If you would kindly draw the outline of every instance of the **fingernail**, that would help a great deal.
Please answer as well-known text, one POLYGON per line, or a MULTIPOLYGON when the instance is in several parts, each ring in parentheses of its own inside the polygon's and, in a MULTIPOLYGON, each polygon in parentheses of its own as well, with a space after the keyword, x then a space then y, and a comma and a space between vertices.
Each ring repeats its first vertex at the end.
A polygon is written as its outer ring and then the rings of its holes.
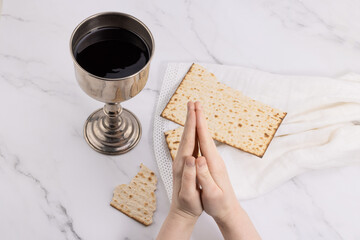
POLYGON ((187 107, 188 113, 192 108, 192 103, 190 100, 187 105, 187 107))
POLYGON ((197 164, 198 167, 201 168, 205 166, 206 164, 206 162, 202 160, 203 161, 198 161, 197 164))
POLYGON ((195 166, 194 161, 195 160, 187 159, 185 163, 186 165, 186 166, 190 167, 194 167, 195 166))

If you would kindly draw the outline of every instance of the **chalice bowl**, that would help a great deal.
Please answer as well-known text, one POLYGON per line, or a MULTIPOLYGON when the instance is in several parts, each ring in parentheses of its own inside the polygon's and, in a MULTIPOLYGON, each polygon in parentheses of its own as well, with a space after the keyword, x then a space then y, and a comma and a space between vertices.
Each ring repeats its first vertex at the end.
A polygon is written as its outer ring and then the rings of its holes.
POLYGON ((148 78, 150 64, 154 51, 154 39, 149 29, 141 21, 130 15, 117 12, 106 12, 93 15, 82 21, 73 32, 70 41, 70 47, 75 69, 75 75, 78 83, 83 91, 92 98, 105 103, 104 107, 92 113, 85 122, 84 129, 84 136, 88 144, 95 150, 103 154, 114 155, 126 153, 137 145, 141 137, 141 124, 134 114, 128 110, 121 107, 120 103, 136 96, 144 87, 148 78))

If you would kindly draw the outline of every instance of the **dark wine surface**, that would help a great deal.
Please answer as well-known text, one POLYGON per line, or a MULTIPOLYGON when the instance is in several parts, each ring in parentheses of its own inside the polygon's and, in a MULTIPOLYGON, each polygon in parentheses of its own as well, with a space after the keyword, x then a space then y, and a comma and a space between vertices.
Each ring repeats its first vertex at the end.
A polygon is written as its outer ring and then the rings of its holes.
POLYGON ((79 41, 74 50, 75 59, 86 71, 99 77, 108 78, 120 78, 129 76, 139 71, 145 66, 149 59, 149 51, 147 46, 141 38, 135 34, 127 30, 120 28, 101 28, 93 31, 88 34, 79 41))

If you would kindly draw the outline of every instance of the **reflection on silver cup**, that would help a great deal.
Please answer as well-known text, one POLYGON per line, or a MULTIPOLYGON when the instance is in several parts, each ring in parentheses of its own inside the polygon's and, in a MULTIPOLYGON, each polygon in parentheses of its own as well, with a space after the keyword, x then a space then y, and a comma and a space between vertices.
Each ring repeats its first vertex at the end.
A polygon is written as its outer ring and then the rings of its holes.
MULTIPOLYGON (((141 126, 137 118, 129 111, 121 107, 120 103, 132 98, 140 92, 144 87, 148 78, 150 64, 154 51, 154 39, 149 29, 139 20, 127 14, 115 12, 106 12, 93 15, 81 22, 75 29, 70 40, 70 49, 74 64, 76 78, 81 88, 86 94, 95 99, 105 103, 105 106, 91 114, 87 120, 84 127, 84 135, 86 140, 92 148, 101 153, 112 155, 121 154, 130 150, 139 142, 141 135, 141 126), (109 40, 109 37, 101 38, 88 36, 101 29, 117 29, 115 28, 129 31, 139 37, 147 47, 148 55, 147 60, 141 68, 128 75, 117 78, 100 76, 93 74, 91 70, 81 63, 77 57, 77 49, 80 43, 84 45, 81 50, 90 47, 94 44, 105 40, 109 40)), ((125 58, 130 57, 125 54, 119 58, 125 58)), ((106 68, 106 63, 105 59, 101 62, 106 68)), ((85 55, 85 60, 92 62, 85 55)), ((109 55, 113 50, 108 49, 109 55)), ((101 57, 107 57, 106 55, 101 57)))

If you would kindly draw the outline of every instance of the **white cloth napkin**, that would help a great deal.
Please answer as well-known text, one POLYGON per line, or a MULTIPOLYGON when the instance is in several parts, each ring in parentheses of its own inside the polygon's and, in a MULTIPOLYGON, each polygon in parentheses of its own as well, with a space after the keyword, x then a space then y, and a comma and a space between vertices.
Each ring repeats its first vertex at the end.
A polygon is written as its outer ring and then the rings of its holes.
MULTIPOLYGON (((295 176, 309 170, 324 168, 345 166, 355 162, 360 163, 360 75, 351 73, 339 78, 333 78, 302 76, 288 76, 268 73, 248 68, 199 63, 215 74, 219 81, 241 91, 246 95, 269 105, 280 109, 288 113, 262 159, 227 145, 218 143, 217 147, 226 164, 229 175, 238 199, 246 199, 256 197, 269 191, 295 176)), ((172 192, 172 162, 164 136, 164 131, 176 128, 175 124, 159 116, 192 63, 170 63, 167 68, 160 94, 154 121, 154 150, 160 172, 170 200, 172 192)))

